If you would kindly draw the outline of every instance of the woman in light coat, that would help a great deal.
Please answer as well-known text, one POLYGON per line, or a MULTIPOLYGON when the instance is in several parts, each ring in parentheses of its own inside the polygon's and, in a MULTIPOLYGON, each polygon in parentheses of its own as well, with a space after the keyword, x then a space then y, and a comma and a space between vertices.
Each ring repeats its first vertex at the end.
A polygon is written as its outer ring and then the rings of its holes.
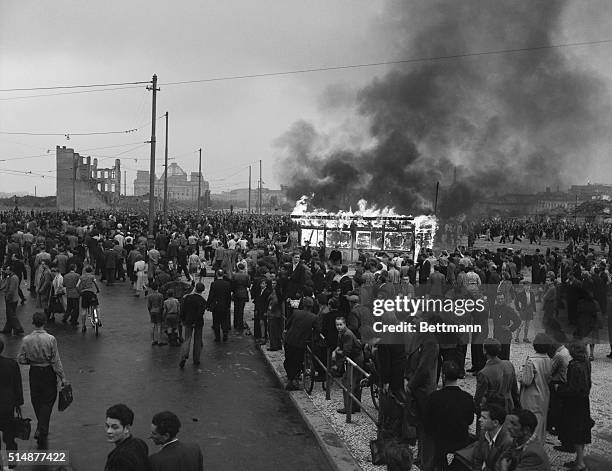
POLYGON ((135 286, 135 296, 139 297, 141 292, 146 289, 147 280, 147 272, 146 270, 147 266, 145 262, 142 258, 142 256, 137 256, 134 265, 134 275, 136 279, 135 286))
POLYGON ((536 437, 544 444, 547 427, 547 417, 550 400, 550 392, 549 387, 552 371, 551 358, 547 355, 553 342, 546 334, 538 333, 534 339, 533 346, 536 353, 527 357, 519 377, 520 389, 520 399, 521 407, 534 413, 538 419, 538 423, 535 432, 536 437))

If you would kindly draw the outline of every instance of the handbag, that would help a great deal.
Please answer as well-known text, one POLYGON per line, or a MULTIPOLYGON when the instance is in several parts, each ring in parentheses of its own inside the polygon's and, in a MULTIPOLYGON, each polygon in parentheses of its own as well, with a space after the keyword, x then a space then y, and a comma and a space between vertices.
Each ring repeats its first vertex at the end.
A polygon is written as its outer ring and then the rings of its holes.
POLYGON ((385 449, 386 444, 384 439, 378 438, 370 441, 370 447, 372 459, 372 464, 377 466, 386 464, 385 449))
POLYGON ((58 394, 58 411, 64 411, 73 401, 73 393, 71 384, 64 384, 61 388, 58 394))
POLYGON ((31 432, 31 419, 27 418, 24 419, 22 416, 20 407, 16 407, 16 411, 17 415, 13 418, 15 434, 14 432, 14 437, 25 441, 29 440, 31 432))

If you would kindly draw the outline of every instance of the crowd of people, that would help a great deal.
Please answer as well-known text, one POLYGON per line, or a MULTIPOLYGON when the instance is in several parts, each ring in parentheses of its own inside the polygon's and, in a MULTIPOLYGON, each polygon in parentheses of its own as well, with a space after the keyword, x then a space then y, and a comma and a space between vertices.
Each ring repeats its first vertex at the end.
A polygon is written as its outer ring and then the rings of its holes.
MULTIPOLYGON (((181 347, 179 368, 184 368, 190 355, 195 366, 200 363, 204 313, 211 310, 215 342, 227 342, 232 329, 239 335, 253 335, 256 342, 269 351, 283 350, 288 390, 299 390, 305 349, 309 345, 324 364, 330 351, 339 370, 346 358, 363 368, 373 365, 370 381, 377 381, 381 392, 379 431, 389 469, 411 469, 405 447, 418 442, 416 461, 423 470, 447 469, 446 454, 455 453, 454 465, 481 470, 551 469, 543 444, 549 434, 559 437, 559 450, 577 455, 569 465, 577 470, 585 469, 584 446, 590 442, 593 423, 590 414, 591 363, 607 316, 608 337, 612 344, 612 323, 607 315, 607 293, 610 282, 609 261, 589 244, 609 245, 603 226, 518 223, 514 221, 481 221, 456 230, 442 225, 441 236, 447 231, 472 234, 467 247, 459 246, 453 251, 425 249, 414 259, 403 254, 359 251, 354 266, 339 249, 297 243, 291 232, 296 229, 288 216, 223 213, 175 213, 155 221, 153 234, 148 234, 146 217, 118 212, 40 213, 15 211, 0 214, 0 254, 4 254, 3 285, 7 320, 2 334, 24 335, 16 313, 17 303, 27 301, 20 287, 27 279, 41 312, 34 315, 37 329, 23 340, 25 345, 52 341, 42 334, 44 323, 59 321, 86 329, 85 312, 98 303, 99 284, 132 283, 134 296, 143 297, 151 322, 151 344, 181 347), (485 300, 485 311, 463 316, 441 311, 407 314, 390 310, 382 315, 384 323, 474 324, 481 330, 470 335, 458 332, 399 334, 394 342, 382 341, 374 330, 374 301, 397 298, 485 300), (524 250, 474 248, 475 233, 502 238, 501 244, 526 235, 539 247, 524 250), (512 343, 532 343, 533 351, 518 372, 509 360, 512 343), (477 377, 474 397, 456 385, 469 372, 477 377), (543 250, 538 246, 543 237, 565 241, 560 248, 543 250), (245 304, 253 303, 253 332, 245 320, 245 304), (210 274, 214 279, 207 294, 204 281, 210 274), (471 367, 466 369, 467 346, 471 347, 471 367), (476 418, 476 437, 468 432, 476 418)), ((57 354, 47 353, 29 376, 31 384, 48 384, 48 399, 31 394, 38 421, 38 446, 45 449, 50 411, 51 383, 66 383, 57 354)), ((363 381, 357 369, 351 378, 344 373, 344 405, 338 413, 360 413, 360 398, 363 381)), ((16 393, 0 419, 7 448, 11 447, 9 417, 24 400, 16 393)), ((120 406, 121 411, 107 416, 107 434, 114 434, 108 419, 116 419, 124 430, 134 419, 120 406)), ((39 363, 23 353, 18 361, 32 365, 39 363)), ((317 364, 317 380, 324 381, 325 371, 317 364)))

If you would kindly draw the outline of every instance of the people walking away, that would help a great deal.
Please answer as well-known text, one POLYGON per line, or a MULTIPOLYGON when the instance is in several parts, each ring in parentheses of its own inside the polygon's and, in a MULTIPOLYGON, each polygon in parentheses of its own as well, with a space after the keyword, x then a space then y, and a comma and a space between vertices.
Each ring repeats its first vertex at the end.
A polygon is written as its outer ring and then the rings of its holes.
POLYGON ((152 471, 148 453, 148 445, 142 440, 132 436, 131 429, 134 419, 134 413, 130 408, 123 404, 116 404, 107 409, 106 413, 105 426, 107 441, 114 444, 115 448, 109 453, 105 466, 104 471, 152 471))
POLYGON ((69 272, 63 276, 63 283, 66 293, 66 311, 61 322, 65 323, 70 322, 71 325, 75 326, 78 324, 79 312, 79 303, 80 295, 77 287, 80 277, 76 272, 76 265, 72 264, 69 267, 69 272))
POLYGON ((167 293, 168 298, 164 301, 162 321, 166 328, 166 334, 168 339, 168 343, 172 346, 180 346, 180 341, 178 331, 179 316, 180 310, 180 303, 175 297, 174 290, 170 289, 167 293))
POLYGON ((223 342, 227 341, 230 324, 231 290, 231 282, 224 277, 224 270, 218 269, 215 274, 215 279, 211 285, 207 302, 207 310, 212 311, 213 323, 213 329, 215 337, 215 342, 220 342, 221 338, 221 330, 223 333, 223 342))
MULTIPOLYGON (((5 345, 1 338, 0 340, 0 377, 2 380, 0 383, 0 430, 6 451, 14 451, 18 449, 15 439, 15 426, 14 419, 15 413, 19 407, 23 405, 23 394, 22 379, 18 363, 14 360, 2 356, 5 345)), ((0 466, 4 465, 0 458, 0 466)))
POLYGON ((242 262, 237 265, 238 271, 232 275, 232 290, 234 306, 234 313, 233 326, 239 336, 242 333, 245 327, 244 320, 244 308, 246 303, 249 299, 249 291, 248 289, 251 283, 249 275, 246 272, 246 267, 242 262))
POLYGON ((158 287, 156 282, 153 282, 150 287, 152 291, 147 298, 147 307, 150 317, 150 321, 152 325, 151 338, 153 346, 159 345, 163 346, 168 344, 162 340, 162 319, 164 303, 164 299, 162 294, 158 292, 158 287))
POLYGON ((60 357, 55 337, 46 332, 44 326, 47 320, 45 314, 36 311, 33 315, 33 324, 35 328, 33 332, 24 337, 18 357, 18 363, 25 365, 30 365, 29 378, 31 400, 37 420, 37 427, 35 435, 37 441, 38 449, 47 449, 50 419, 52 411, 58 393, 57 384, 59 379, 62 385, 68 384, 60 357))
POLYGON ((81 331, 86 332, 86 317, 88 308, 94 308, 98 306, 98 301, 97 294, 100 292, 91 266, 87 266, 84 273, 81 275, 76 287, 80 293, 81 299, 82 317, 82 324, 81 331))
POLYGON ((191 346, 191 340, 193 336, 193 364, 197 367, 200 363, 200 357, 202 346, 202 331, 204 323, 204 316, 206 309, 206 301, 203 296, 205 288, 204 283, 198 282, 195 286, 195 291, 183 297, 181 309, 181 320, 184 330, 184 341, 182 346, 180 368, 184 368, 186 361, 189 357, 189 353, 191 346))
POLYGON ((24 330, 18 318, 16 313, 19 296, 18 290, 19 284, 19 279, 10 266, 5 266, 2 272, 2 277, 0 281, 0 290, 4 291, 6 314, 6 322, 4 327, 0 333, 10 336, 12 332, 15 335, 22 335, 24 330))
POLYGON ((173 413, 168 411, 156 413, 152 418, 151 433, 151 438, 156 445, 160 446, 160 450, 150 456, 151 467, 152 471, 203 471, 203 455, 199 445, 195 443, 186 443, 181 441, 177 438, 181 425, 179 418, 173 413))

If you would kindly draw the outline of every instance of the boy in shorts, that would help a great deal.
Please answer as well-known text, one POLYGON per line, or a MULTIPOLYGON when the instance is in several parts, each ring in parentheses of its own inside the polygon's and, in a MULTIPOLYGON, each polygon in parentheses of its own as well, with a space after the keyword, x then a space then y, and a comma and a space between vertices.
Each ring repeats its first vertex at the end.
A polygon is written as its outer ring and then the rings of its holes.
POLYGON ((153 282, 150 288, 152 291, 147 298, 147 307, 149 312, 152 325, 152 330, 151 337, 153 346, 158 345, 166 345, 167 343, 163 342, 161 337, 162 329, 162 316, 164 305, 163 295, 159 293, 157 283, 153 282))
POLYGON ((84 271, 79 280, 76 287, 80 294, 81 298, 81 306, 83 310, 82 315, 82 332, 86 332, 86 314, 89 307, 98 307, 98 302, 97 293, 99 293, 99 288, 96 282, 92 266, 87 266, 84 271))
POLYGON ((166 327, 166 333, 168 337, 169 344, 173 346, 179 346, 180 344, 179 337, 177 329, 179 320, 180 304, 178 300, 174 297, 174 291, 171 289, 167 291, 168 299, 164 300, 163 315, 163 321, 166 327))

